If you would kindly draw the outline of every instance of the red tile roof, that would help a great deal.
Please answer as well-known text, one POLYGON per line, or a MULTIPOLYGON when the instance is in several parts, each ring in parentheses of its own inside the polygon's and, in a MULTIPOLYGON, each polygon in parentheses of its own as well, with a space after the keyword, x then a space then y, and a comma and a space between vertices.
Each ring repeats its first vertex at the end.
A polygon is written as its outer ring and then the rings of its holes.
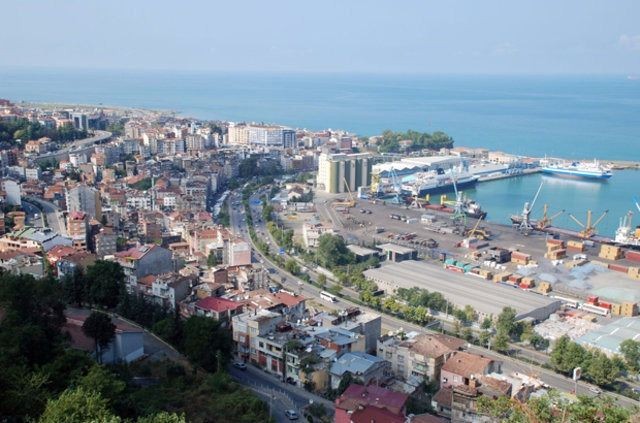
POLYGON ((196 307, 201 309, 206 310, 214 311, 218 313, 236 309, 242 307, 242 303, 237 302, 230 300, 222 298, 214 297, 206 297, 208 298, 201 299, 196 302, 196 307))
POLYGON ((368 386, 364 386, 359 384, 351 384, 336 401, 336 407, 348 410, 354 410, 362 406, 371 406, 386 409, 395 414, 402 414, 405 405, 408 399, 408 395, 372 385, 368 386))
POLYGON ((377 408, 373 406, 367 406, 362 409, 355 410, 351 415, 351 423, 404 423, 406 420, 404 416, 395 414, 385 409, 377 408))
POLYGON ((491 364, 494 361, 488 358, 473 354, 464 352, 458 352, 452 357, 442 366, 442 371, 447 371, 454 374, 469 378, 473 375, 478 377, 484 374, 486 370, 491 364))
POLYGON ((283 304, 288 307, 294 307, 301 303, 301 302, 305 301, 305 297, 301 296, 296 296, 289 294, 285 292, 279 291, 279 292, 271 294, 275 299, 283 304))

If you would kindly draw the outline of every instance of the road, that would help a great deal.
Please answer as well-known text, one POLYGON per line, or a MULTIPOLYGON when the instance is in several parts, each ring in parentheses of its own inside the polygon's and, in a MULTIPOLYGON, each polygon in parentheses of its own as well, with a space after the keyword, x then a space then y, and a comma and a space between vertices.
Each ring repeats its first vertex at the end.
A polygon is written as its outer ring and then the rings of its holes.
POLYGON ((96 144, 106 141, 112 137, 112 133, 107 131, 96 130, 92 137, 82 139, 71 142, 67 147, 55 151, 42 154, 34 158, 36 162, 51 158, 62 159, 68 159, 69 153, 85 153, 94 149, 96 144))
MULTIPOLYGON (((516 372, 537 377, 550 386, 566 392, 573 392, 575 384, 571 379, 552 371, 536 365, 528 364, 518 359, 477 346, 469 345, 468 351, 503 362, 503 373, 512 373, 516 372)), ((312 285, 301 282, 261 254, 247 234, 246 220, 242 214, 243 206, 234 208, 230 207, 231 226, 236 233, 245 235, 253 247, 254 252, 259 259, 275 270, 272 276, 277 276, 286 288, 298 292, 305 297, 319 299, 320 289, 312 285)), ((382 315, 382 324, 384 328, 396 330, 401 328, 406 331, 435 332, 424 327, 407 322, 353 302, 342 297, 337 304, 321 302, 329 308, 359 307, 363 310, 382 315)), ((268 239, 266 228, 260 217, 255 214, 259 207, 251 207, 257 234, 268 239)), ((628 407, 640 406, 639 402, 612 392, 605 393, 614 398, 621 405, 628 407)), ((579 394, 590 395, 596 395, 589 389, 593 386, 581 381, 577 385, 579 394)), ((241 198, 238 193, 234 192, 231 197, 240 202, 241 198)), ((260 196, 257 192, 252 198, 255 202, 260 196)), ((310 276, 314 279, 314 275, 310 272, 310 276)))
POLYGON ((22 207, 26 213, 25 225, 29 226, 38 227, 44 227, 45 223, 43 214, 39 207, 29 200, 23 197, 22 202, 22 207))
POLYGON ((62 217, 62 213, 56 205, 42 199, 35 197, 27 197, 26 199, 31 202, 37 204, 44 214, 46 214, 48 226, 54 230, 57 233, 63 236, 67 234, 66 227, 62 217))

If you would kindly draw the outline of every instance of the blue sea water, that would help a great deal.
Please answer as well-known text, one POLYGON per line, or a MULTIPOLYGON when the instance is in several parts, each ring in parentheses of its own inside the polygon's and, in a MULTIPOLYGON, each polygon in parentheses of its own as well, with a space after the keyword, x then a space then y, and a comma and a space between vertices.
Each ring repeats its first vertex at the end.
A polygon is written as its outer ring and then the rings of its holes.
MULTIPOLYGON (((0 97, 18 101, 59 102, 114 105, 173 110, 183 115, 206 119, 269 122, 312 129, 339 128, 365 135, 374 135, 385 129, 433 131, 442 130, 453 136, 457 145, 486 147, 524 155, 584 158, 640 160, 640 80, 628 80, 624 75, 604 76, 511 76, 316 74, 209 73, 198 72, 0 69, 0 97)), ((618 218, 633 206, 631 199, 640 193, 640 171, 617 172, 607 183, 584 183, 568 181, 547 184, 542 193, 556 209, 568 209, 578 216, 588 209, 611 210, 600 231, 612 234, 618 218)), ((473 193, 489 212, 490 219, 502 221, 522 207, 522 200, 537 189, 539 175, 481 184, 473 193)))

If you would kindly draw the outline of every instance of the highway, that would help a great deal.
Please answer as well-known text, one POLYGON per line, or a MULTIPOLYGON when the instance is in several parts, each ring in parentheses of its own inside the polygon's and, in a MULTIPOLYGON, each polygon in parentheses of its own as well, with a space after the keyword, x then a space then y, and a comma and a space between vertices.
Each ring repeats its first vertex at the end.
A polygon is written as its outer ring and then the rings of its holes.
MULTIPOLYGON (((229 210, 232 230, 236 233, 243 235, 252 245, 257 259, 274 268, 275 274, 287 289, 295 291, 309 298, 318 299, 320 290, 312 285, 301 282, 261 254, 248 235, 242 205, 234 208, 230 206, 235 201, 242 201, 239 192, 233 192, 230 197, 229 210)), ((503 362, 502 371, 507 374, 516 372, 537 377, 550 386, 566 392, 573 392, 575 385, 573 380, 555 372, 536 365, 532 365, 511 357, 477 346, 469 345, 468 350, 473 353, 482 355, 503 362)), ((359 307, 363 310, 382 315, 383 328, 393 330, 402 329, 406 331, 434 332, 429 329, 399 319, 350 301, 342 297, 337 304, 338 308, 359 307)), ((639 402, 615 393, 608 392, 605 394, 614 398, 620 404, 627 407, 640 406, 639 402)), ((260 222, 261 217, 254 215, 255 228, 258 235, 268 237, 264 222, 260 222)), ((579 394, 590 395, 597 395, 590 390, 594 386, 581 381, 577 385, 579 394)), ((259 196, 258 192, 251 197, 256 203, 259 196)), ((336 308, 334 304, 323 302, 329 308, 336 308)), ((251 207, 253 214, 258 208, 251 207)))
POLYGON ((39 198, 35 197, 26 197, 26 199, 32 203, 36 203, 46 216, 48 225, 52 229, 59 234, 64 236, 67 234, 66 227, 64 221, 62 217, 62 212, 59 211, 58 207, 54 204, 39 198))
POLYGON ((51 158, 61 159, 68 159, 69 153, 86 153, 95 148, 95 144, 101 143, 111 138, 113 133, 106 131, 96 130, 92 137, 82 139, 71 142, 67 147, 55 151, 42 154, 34 158, 36 162, 51 158))

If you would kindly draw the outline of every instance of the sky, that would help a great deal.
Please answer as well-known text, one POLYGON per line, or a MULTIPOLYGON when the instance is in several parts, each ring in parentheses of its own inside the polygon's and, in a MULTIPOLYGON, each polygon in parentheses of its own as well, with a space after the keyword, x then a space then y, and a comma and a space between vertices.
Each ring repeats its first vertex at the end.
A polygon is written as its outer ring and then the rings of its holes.
POLYGON ((595 73, 640 74, 640 0, 601 1, 583 0, 438 0, 320 0, 185 0, 181 1, 155 0, 2 0, 2 31, 4 40, 0 45, 0 67, 48 67, 106 69, 165 69, 191 71, 424 73, 518 74, 595 73))

